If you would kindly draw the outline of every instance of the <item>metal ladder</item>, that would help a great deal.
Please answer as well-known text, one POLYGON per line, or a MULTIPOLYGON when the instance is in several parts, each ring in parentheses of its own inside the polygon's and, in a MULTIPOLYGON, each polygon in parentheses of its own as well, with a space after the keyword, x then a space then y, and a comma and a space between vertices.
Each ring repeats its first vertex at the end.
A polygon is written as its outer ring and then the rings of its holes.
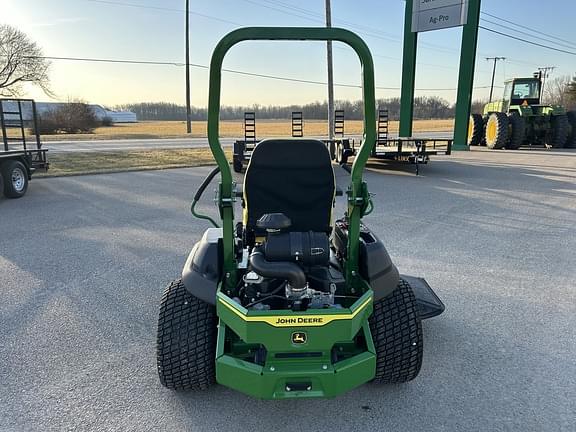
POLYGON ((389 129, 388 131, 389 119, 389 113, 388 109, 379 109, 378 112, 377 145, 386 145, 387 143, 389 129))
POLYGON ((244 140, 246 144, 256 144, 256 119, 255 112, 244 112, 244 140))
POLYGON ((341 137, 345 136, 344 135, 344 129, 345 117, 344 110, 335 110, 334 115, 334 136, 341 137))
POLYGON ((292 112, 292 137, 299 138, 303 137, 303 113, 300 111, 296 112, 292 112))

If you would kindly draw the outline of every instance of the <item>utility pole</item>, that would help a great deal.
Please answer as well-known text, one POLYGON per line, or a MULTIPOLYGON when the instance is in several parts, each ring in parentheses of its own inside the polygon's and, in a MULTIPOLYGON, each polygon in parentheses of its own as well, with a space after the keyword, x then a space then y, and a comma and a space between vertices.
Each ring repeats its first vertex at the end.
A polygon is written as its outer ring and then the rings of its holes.
MULTIPOLYGON (((334 139, 334 96, 333 73, 332 41, 327 41, 327 57, 328 79, 328 114, 329 136, 330 140, 334 139)), ((329 28, 331 27, 331 0, 325 0, 326 14, 326 27, 329 28)))
POLYGON ((190 134, 191 132, 191 111, 190 88, 190 69, 189 46, 189 21, 190 17, 189 8, 189 0, 186 0, 186 27, 185 34, 186 43, 185 41, 186 57, 185 55, 186 61, 186 113, 187 129, 187 133, 190 134))
POLYGON ((541 74, 542 78, 541 98, 544 99, 545 94, 544 92, 546 80, 556 67, 554 66, 546 66, 548 67, 544 67, 538 68, 538 69, 541 74))
POLYGON ((493 71, 491 84, 491 88, 490 93, 489 102, 492 102, 495 76, 497 62, 506 60, 506 58, 504 57, 490 57, 485 59, 488 61, 494 61, 493 71))

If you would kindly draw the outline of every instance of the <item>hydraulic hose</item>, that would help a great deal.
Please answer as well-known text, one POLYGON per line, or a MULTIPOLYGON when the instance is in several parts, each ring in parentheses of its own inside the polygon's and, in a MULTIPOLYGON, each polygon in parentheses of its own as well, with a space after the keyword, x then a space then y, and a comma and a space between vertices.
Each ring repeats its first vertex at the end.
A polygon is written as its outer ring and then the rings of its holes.
POLYGON ((266 261, 263 251, 259 248, 255 248, 250 257, 250 263, 255 272, 262 276, 276 278, 280 278, 288 280, 291 287, 298 290, 306 287, 306 277, 304 272, 297 264, 289 262, 270 262, 266 261))
POLYGON ((217 229, 219 226, 213 219, 208 216, 200 214, 195 211, 195 207, 197 203, 200 199, 205 190, 216 175, 220 172, 220 168, 216 166, 209 174, 205 179, 198 189, 194 196, 193 201, 191 205, 191 213, 196 217, 200 219, 204 219, 210 221, 217 229))

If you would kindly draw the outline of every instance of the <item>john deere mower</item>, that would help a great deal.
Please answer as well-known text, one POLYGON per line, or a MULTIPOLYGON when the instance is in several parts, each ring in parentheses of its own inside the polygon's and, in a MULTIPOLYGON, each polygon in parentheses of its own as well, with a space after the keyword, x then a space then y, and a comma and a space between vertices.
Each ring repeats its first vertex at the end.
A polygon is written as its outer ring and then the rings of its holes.
POLYGON ((556 148, 571 147, 576 147, 576 112, 566 112, 565 107, 541 104, 542 88, 542 75, 540 71, 532 77, 511 79, 505 83, 504 95, 501 100, 487 104, 484 109, 483 115, 472 113, 469 124, 468 145, 484 145, 492 149, 517 149, 524 145, 539 145, 556 148))
POLYGON ((243 28, 232 32, 221 40, 214 51, 210 68, 208 138, 217 166, 202 183, 193 200, 192 213, 201 218, 210 220, 216 227, 207 229, 188 257, 180 278, 167 286, 161 301, 157 339, 157 366, 161 383, 168 388, 178 390, 201 390, 217 383, 255 397, 266 399, 333 397, 367 382, 400 383, 414 379, 420 371, 423 352, 421 320, 442 313, 444 306, 424 279, 400 275, 381 241, 360 220, 374 209, 367 185, 363 180, 363 170, 376 140, 374 78, 373 62, 368 47, 358 36, 346 30, 334 28, 243 28), (330 154, 323 142, 304 138, 263 140, 255 146, 241 186, 235 184, 219 138, 219 118, 222 63, 227 50, 244 40, 286 40, 341 41, 351 46, 360 58, 363 72, 364 138, 350 171, 351 181, 345 194, 337 190, 330 154), (196 212, 196 204, 211 181, 219 173, 220 179, 217 196, 221 228, 210 217, 196 212), (337 195, 346 196, 347 210, 343 218, 333 221, 332 213, 337 195), (242 221, 234 222, 234 208, 238 199, 243 205, 242 221))

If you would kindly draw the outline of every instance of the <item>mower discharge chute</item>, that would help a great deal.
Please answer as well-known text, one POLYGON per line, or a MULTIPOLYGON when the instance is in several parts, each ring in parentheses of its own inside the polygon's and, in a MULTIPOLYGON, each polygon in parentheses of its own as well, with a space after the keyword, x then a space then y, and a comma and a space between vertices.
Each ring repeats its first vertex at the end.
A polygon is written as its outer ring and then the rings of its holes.
POLYGON ((346 30, 334 28, 243 28, 230 33, 219 42, 212 57, 210 75, 208 133, 209 143, 218 166, 207 178, 194 198, 192 212, 203 219, 212 219, 195 213, 194 206, 213 177, 220 172, 218 204, 223 227, 208 229, 189 255, 180 279, 173 282, 165 289, 160 310, 157 351, 158 371, 162 384, 171 389, 204 389, 216 382, 256 397, 268 399, 317 397, 333 397, 367 382, 398 383, 414 379, 420 370, 423 348, 421 320, 442 313, 444 306, 423 279, 400 276, 381 241, 361 223, 361 218, 372 210, 373 205, 362 172, 376 140, 374 78, 373 62, 368 47, 358 36, 346 30), (359 56, 363 70, 364 122, 364 139, 351 170, 351 182, 346 193, 347 211, 343 218, 333 222, 332 213, 337 190, 329 151, 321 141, 308 139, 268 139, 256 144, 246 171, 242 191, 237 188, 219 140, 219 122, 221 71, 224 55, 234 44, 246 40, 288 40, 341 41, 351 46, 359 56), (243 208, 242 221, 234 225, 234 203, 241 196, 243 208))

